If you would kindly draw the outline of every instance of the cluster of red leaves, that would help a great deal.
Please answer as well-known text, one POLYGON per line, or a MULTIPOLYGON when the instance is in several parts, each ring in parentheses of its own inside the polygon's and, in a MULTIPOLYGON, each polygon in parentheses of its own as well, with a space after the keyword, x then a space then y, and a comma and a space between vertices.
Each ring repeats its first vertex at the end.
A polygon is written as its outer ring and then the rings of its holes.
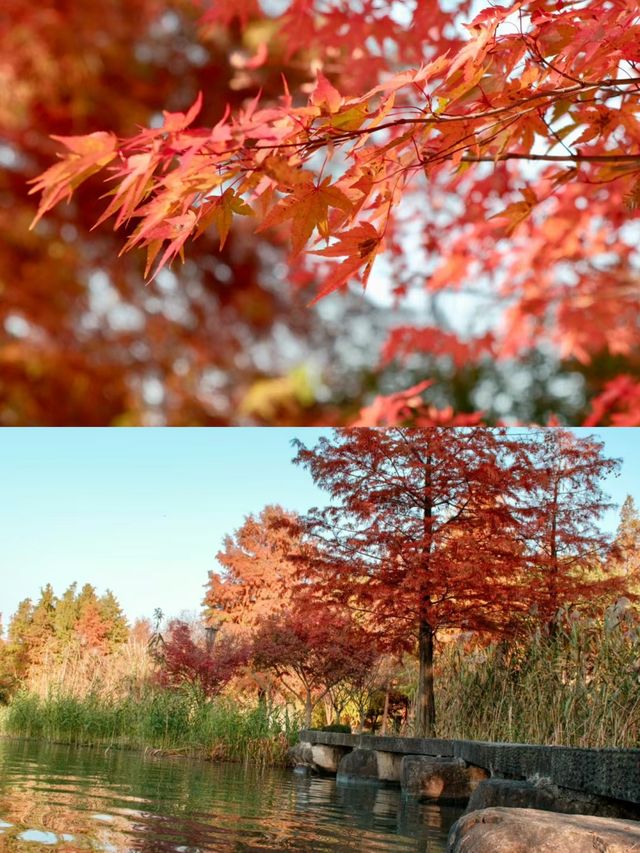
POLYGON ((197 689, 209 697, 217 695, 251 656, 249 648, 235 640, 220 638, 211 649, 193 639, 191 626, 184 622, 176 620, 170 623, 167 638, 157 645, 155 653, 159 664, 157 679, 161 685, 176 688, 188 687, 197 689))
POLYGON ((370 639, 362 630, 358 630, 349 615, 326 608, 319 610, 314 607, 314 611, 298 609, 291 610, 278 616, 271 616, 262 622, 255 636, 254 664, 259 668, 272 669, 280 673, 286 670, 294 672, 311 691, 325 690, 344 680, 359 677, 372 667, 377 652, 370 639))
MULTIPOLYGON (((636 71, 640 26, 637 3, 590 0, 578 6, 547 0, 518 0, 484 9, 460 32, 458 11, 444 12, 438 4, 419 4, 404 25, 370 1, 348 10, 341 4, 298 0, 272 22, 272 35, 246 67, 259 66, 265 51, 302 49, 301 33, 309 33, 311 46, 331 29, 330 47, 318 48, 316 80, 305 102, 285 85, 280 100, 263 103, 257 98, 226 114, 213 126, 195 128, 201 97, 185 113, 165 113, 164 124, 121 139, 105 131, 60 140, 68 151, 33 183, 41 194, 38 219, 94 172, 108 167, 111 200, 103 216, 115 216, 116 227, 135 222, 124 248, 147 247, 148 268, 158 258, 157 270, 183 252, 186 243, 214 225, 222 247, 235 218, 255 215, 259 230, 288 226, 295 269, 302 262, 318 281, 318 299, 356 280, 365 287, 377 255, 386 250, 397 294, 424 287, 431 293, 480 290, 494 305, 491 352, 498 358, 518 358, 540 346, 549 346, 561 357, 587 362, 598 352, 629 355, 637 346, 638 289, 635 243, 627 227, 637 216, 640 181, 639 77, 636 71), (419 221, 420 274, 412 266, 405 247, 419 221)), ((390 338, 384 357, 405 356, 408 345, 461 358, 461 352, 482 352, 485 329, 470 343, 418 331, 390 338)), ((235 17, 245 26, 260 12, 258 4, 229 1, 205 12, 205 25, 226 24, 235 17)), ((383 416, 388 423, 403 413, 392 399, 383 416)))

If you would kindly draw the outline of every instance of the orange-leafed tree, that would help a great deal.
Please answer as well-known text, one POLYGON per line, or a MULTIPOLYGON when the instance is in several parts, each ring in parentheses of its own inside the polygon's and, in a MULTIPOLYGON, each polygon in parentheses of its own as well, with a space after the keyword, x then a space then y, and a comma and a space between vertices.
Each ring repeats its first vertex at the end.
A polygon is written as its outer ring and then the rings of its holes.
MULTIPOLYGON (((257 81, 278 57, 285 76, 279 91, 270 85, 260 97, 236 97, 238 78, 220 79, 231 108, 224 113, 213 103, 220 89, 202 86, 160 121, 136 130, 113 121, 109 114, 77 136, 50 126, 58 136, 61 159, 38 176, 32 188, 41 193, 38 217, 47 217, 60 201, 82 192, 85 179, 109 188, 101 217, 111 217, 126 249, 145 248, 149 270, 160 269, 184 251, 195 259, 212 232, 223 247, 234 221, 290 241, 292 281, 324 297, 355 282, 365 287, 378 258, 384 256, 395 298, 428 307, 420 321, 396 323, 382 351, 382 361, 403 363, 435 352, 458 367, 483 360, 520 360, 541 351, 586 367, 592 359, 623 359, 592 391, 592 419, 640 423, 638 388, 632 376, 638 365, 638 265, 632 227, 640 208, 640 75, 640 14, 634 0, 559 3, 554 0, 509 0, 505 4, 440 3, 345 4, 339 0, 299 0, 274 13, 258 4, 219 0, 202 6, 202 34, 218 43, 229 33, 254 33, 253 49, 238 57, 242 81, 257 81)), ((366 417, 369 424, 452 422, 454 412, 439 413, 423 402, 424 383, 405 398, 409 412, 396 406, 403 387, 379 398, 366 417)))
POLYGON ((433 736, 435 724, 433 683, 434 645, 438 630, 451 627, 500 633, 508 630, 518 609, 526 609, 530 596, 523 591, 521 550, 515 536, 512 504, 520 486, 520 454, 504 430, 434 428, 433 429, 336 430, 331 437, 322 437, 312 450, 300 444, 295 461, 308 469, 316 483, 331 494, 330 506, 311 511, 304 521, 308 534, 318 541, 317 556, 312 562, 317 586, 329 600, 348 601, 378 633, 380 641, 391 649, 417 649, 419 664, 416 730, 422 736, 433 736))
POLYGON ((223 628, 223 634, 250 639, 254 647, 253 662, 256 671, 275 675, 281 693, 304 706, 305 723, 310 726, 313 708, 338 684, 348 679, 356 679, 372 667, 377 652, 372 638, 344 606, 328 603, 316 594, 308 573, 316 549, 305 537, 297 515, 278 506, 269 505, 258 514, 248 516, 236 532, 225 539, 224 548, 216 555, 223 572, 210 572, 205 601, 208 624, 215 629, 223 628))
POLYGON ((267 506, 258 515, 249 515, 235 533, 226 537, 222 549, 216 556, 222 572, 210 572, 204 601, 209 625, 215 628, 226 622, 241 626, 246 630, 252 629, 263 619, 286 610, 295 598, 298 590, 301 567, 299 560, 305 547, 297 527, 297 516, 277 506, 267 506))

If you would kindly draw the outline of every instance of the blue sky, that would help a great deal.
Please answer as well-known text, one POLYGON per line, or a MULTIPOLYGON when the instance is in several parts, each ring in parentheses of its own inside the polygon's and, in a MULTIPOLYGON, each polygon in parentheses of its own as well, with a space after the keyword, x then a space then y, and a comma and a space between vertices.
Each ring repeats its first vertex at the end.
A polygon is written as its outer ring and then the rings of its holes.
MULTIPOLYGON (((129 618, 152 615, 157 606, 169 616, 199 609, 209 569, 216 569, 215 555, 225 534, 238 528, 246 515, 274 502, 301 512, 325 500, 305 470, 292 465, 291 440, 297 436, 310 445, 325 431, 317 429, 13 429, 0 432, 0 533, 1 611, 5 625, 21 598, 38 596, 40 588, 49 581, 59 595, 72 581, 93 583, 101 593, 108 587, 116 594, 129 618)), ((606 483, 607 492, 620 504, 629 492, 640 506, 640 429, 574 430, 580 434, 597 433, 605 442, 606 454, 624 458, 621 476, 606 483)), ((615 530, 618 513, 611 513, 605 526, 615 530)))

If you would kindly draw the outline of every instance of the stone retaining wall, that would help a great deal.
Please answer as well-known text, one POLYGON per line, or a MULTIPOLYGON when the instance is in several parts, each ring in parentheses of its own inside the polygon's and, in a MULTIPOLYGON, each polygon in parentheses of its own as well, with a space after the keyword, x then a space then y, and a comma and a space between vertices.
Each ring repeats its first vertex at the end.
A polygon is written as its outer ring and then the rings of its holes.
POLYGON ((472 768, 482 768, 492 777, 533 781, 543 778, 560 787, 640 806, 640 749, 583 749, 564 747, 455 740, 385 737, 304 730, 299 734, 302 743, 341 747, 347 757, 351 749, 367 750, 404 756, 436 756, 460 759, 472 768))

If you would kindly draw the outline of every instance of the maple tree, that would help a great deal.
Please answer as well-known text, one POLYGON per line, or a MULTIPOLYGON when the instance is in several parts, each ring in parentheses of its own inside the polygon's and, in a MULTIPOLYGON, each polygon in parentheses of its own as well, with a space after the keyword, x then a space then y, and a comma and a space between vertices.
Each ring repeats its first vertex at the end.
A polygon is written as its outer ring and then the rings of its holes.
MULTIPOLYGON (((34 200, 27 181, 51 165, 61 144, 49 136, 78 138, 95 132, 102 141, 109 131, 123 136, 161 119, 162 113, 190 100, 200 88, 208 93, 200 119, 214 123, 229 102, 235 110, 262 88, 265 98, 280 92, 280 72, 288 62, 280 50, 251 73, 242 68, 243 58, 270 22, 258 19, 240 29, 231 21, 207 29, 197 23, 202 11, 190 0, 140 0, 133 15, 126 0, 111 0, 99 6, 87 0, 41 4, 37 9, 16 0, 7 0, 0 12, 3 87, 0 96, 0 227, 3 237, 0 247, 0 425, 124 425, 128 424, 223 425, 230 422, 279 423, 340 419, 341 387, 351 370, 351 354, 337 357, 333 345, 338 333, 330 326, 357 311, 353 301, 328 324, 305 308, 306 298, 281 284, 280 250, 269 237, 255 243, 248 217, 234 216, 248 224, 233 228, 219 253, 217 236, 204 234, 177 278, 168 271, 151 283, 144 281, 144 258, 131 254, 119 256, 121 241, 108 222, 94 227, 104 205, 101 175, 92 175, 76 189, 71 203, 57 206, 30 232, 34 200), (324 402, 316 402, 316 385, 324 394, 324 402)), ((293 85, 306 78, 310 57, 299 56, 286 72, 293 85)))
POLYGON ((313 607, 310 599, 305 606, 293 607, 281 613, 265 617, 259 624, 254 634, 253 664, 259 668, 273 671, 286 692, 303 703, 304 709, 304 721, 307 728, 311 726, 313 709, 332 689, 342 682, 362 677, 363 672, 372 666, 375 655, 370 636, 360 628, 343 608, 329 607, 313 607))
MULTIPOLYGON (((471 18, 471 4, 358 4, 298 0, 269 15, 257 1, 238 6, 229 0, 203 6, 202 26, 208 34, 267 21, 252 55, 239 61, 245 78, 258 80, 273 55, 287 60, 279 98, 274 89, 217 110, 215 122, 203 120, 211 91, 195 96, 187 110, 164 113, 164 123, 123 134, 105 123, 84 135, 57 134, 62 158, 33 181, 33 191, 41 193, 37 221, 102 171, 109 194, 99 221, 112 217, 116 228, 125 229, 124 249, 146 248, 148 272, 155 262, 154 275, 179 254, 196 251, 203 234, 214 231, 223 252, 234 226, 290 235, 292 282, 301 288, 314 281, 317 300, 356 281, 365 287, 377 257, 384 255, 396 300, 428 302, 430 320, 393 328, 383 349, 383 361, 400 361, 434 351, 458 364, 486 359, 524 359, 532 352, 549 352, 584 365, 603 353, 637 360, 637 263, 632 225, 640 205, 638 9, 631 0, 560 3, 550 0, 518 0, 485 7, 471 18), (301 55, 309 60, 299 76, 301 55)), ((366 423, 432 425, 470 422, 424 402, 427 379, 414 389, 381 396, 365 416, 366 423)), ((637 423, 640 419, 640 395, 628 369, 594 392, 590 422, 637 423)))
POLYGON ((181 620, 173 620, 168 627, 167 637, 154 645, 154 656, 159 666, 156 678, 161 685, 190 691, 197 697, 205 697, 210 698, 220 693, 241 666, 247 662, 250 653, 247 645, 228 638, 219 638, 212 649, 194 639, 191 625, 181 620))

